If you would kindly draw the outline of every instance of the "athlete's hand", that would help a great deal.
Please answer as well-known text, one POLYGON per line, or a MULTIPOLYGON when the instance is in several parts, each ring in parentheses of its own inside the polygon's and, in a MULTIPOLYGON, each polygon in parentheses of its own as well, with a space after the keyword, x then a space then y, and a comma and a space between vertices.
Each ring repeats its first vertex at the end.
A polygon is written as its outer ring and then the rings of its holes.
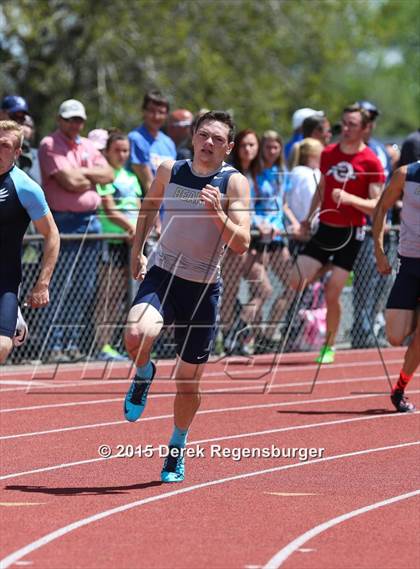
POLYGON ((131 270, 133 279, 140 281, 143 281, 147 271, 147 257, 143 254, 136 255, 132 255, 131 260, 131 270))
POLYGON ((15 334, 13 338, 13 343, 14 347, 19 347, 23 345, 27 339, 29 334, 28 333, 28 328, 27 324, 22 315, 20 307, 18 307, 18 316, 17 318, 15 334))
POLYGON ((375 253, 377 269, 380 274, 383 275, 388 275, 392 273, 392 268, 389 263, 388 259, 385 253, 381 251, 376 251, 375 253))
POLYGON ((332 198, 335 203, 339 206, 340 204, 345 205, 351 205, 351 195, 347 192, 340 188, 334 188, 332 192, 332 198))
POLYGON ((200 200, 202 204, 207 208, 205 209, 214 210, 222 210, 221 195, 219 189, 209 184, 207 184, 201 191, 199 195, 200 200))
POLYGON ((43 284, 36 284, 32 290, 29 294, 27 298, 26 303, 28 305, 32 308, 38 308, 46 306, 49 302, 49 290, 47 285, 43 284))
POLYGON ((301 222, 300 227, 300 233, 298 238, 303 240, 307 240, 310 238, 311 234, 311 223, 310 221, 305 219, 301 222))

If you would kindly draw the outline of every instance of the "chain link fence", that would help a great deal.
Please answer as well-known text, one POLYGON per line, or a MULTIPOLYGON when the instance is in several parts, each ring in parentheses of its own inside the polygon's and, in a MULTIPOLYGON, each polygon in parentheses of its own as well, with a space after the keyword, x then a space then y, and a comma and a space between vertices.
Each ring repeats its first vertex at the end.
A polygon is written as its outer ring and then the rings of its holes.
MULTIPOLYGON (((50 288, 50 303, 47 308, 34 310, 22 306, 22 312, 29 326, 29 340, 21 347, 13 351, 9 360, 14 363, 35 363, 83 361, 97 359, 104 345, 110 345, 123 356, 124 352, 122 337, 126 317, 138 285, 131 278, 129 272, 129 246, 120 235, 94 234, 90 235, 63 235, 59 259, 50 288)), ((286 285, 287 277, 300 245, 289 241, 290 259, 286 247, 273 248, 270 243, 257 245, 253 242, 249 253, 239 257, 227 251, 222 265, 223 287, 217 338, 214 348, 216 354, 230 353, 248 355, 270 352, 316 350, 321 346, 325 336, 325 308, 324 285, 329 276, 327 272, 318 284, 309 286, 303 294, 292 291, 286 285)), ((368 233, 341 297, 342 316, 336 343, 338 348, 358 348, 382 346, 386 344, 383 315, 387 297, 393 282, 393 277, 382 277, 376 272, 372 236, 368 233)), ((24 242, 23 257, 23 279, 20 296, 22 303, 35 281, 39 270, 42 253, 41 236, 27 235, 24 242)), ((168 326, 155 344, 154 358, 172 358, 175 354, 173 330, 168 326)), ((398 235, 398 228, 392 228, 385 236, 385 245, 392 264, 396 264, 398 235)))

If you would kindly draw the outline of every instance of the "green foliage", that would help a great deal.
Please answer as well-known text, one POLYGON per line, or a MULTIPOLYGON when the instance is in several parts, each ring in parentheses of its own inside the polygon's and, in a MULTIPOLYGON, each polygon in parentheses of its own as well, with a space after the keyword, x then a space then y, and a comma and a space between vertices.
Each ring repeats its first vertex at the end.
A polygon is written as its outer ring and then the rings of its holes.
POLYGON ((419 0, 177 0, 55 0, 3 0, 0 10, 0 93, 19 93, 27 98, 42 136, 54 127, 55 113, 61 101, 72 96, 86 103, 89 119, 88 126, 117 126, 128 130, 141 121, 141 102, 145 89, 157 86, 169 96, 173 105, 197 110, 204 107, 233 109, 239 127, 254 127, 259 131, 274 127, 287 136, 290 132, 290 114, 301 105, 324 109, 334 122, 343 106, 358 99, 372 99, 384 113, 379 122, 380 134, 387 136, 405 134, 419 125, 420 92, 419 81, 419 0))

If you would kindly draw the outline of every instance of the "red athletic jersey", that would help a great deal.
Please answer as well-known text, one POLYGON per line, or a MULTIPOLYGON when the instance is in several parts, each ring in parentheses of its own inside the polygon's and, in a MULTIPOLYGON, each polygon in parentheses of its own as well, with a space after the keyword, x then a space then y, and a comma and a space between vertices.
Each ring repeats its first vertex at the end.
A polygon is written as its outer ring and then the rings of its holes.
POLYGON ((365 199, 369 197, 369 184, 374 183, 384 183, 385 177, 382 165, 375 153, 367 146, 361 151, 355 154, 346 154, 341 151, 339 144, 333 144, 325 148, 321 156, 320 169, 325 179, 325 186, 324 197, 321 209, 320 220, 327 224, 342 226, 361 226, 366 224, 366 217, 364 213, 351 206, 345 205, 337 205, 332 198, 332 191, 336 188, 342 188, 347 192, 365 199))

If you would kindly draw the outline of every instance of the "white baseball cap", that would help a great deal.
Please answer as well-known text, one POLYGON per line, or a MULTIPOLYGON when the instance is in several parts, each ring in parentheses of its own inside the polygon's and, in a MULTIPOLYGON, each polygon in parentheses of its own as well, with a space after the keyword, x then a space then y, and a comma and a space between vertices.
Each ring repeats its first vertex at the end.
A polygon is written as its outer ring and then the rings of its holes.
POLYGON ((66 119, 78 117, 83 119, 83 121, 87 119, 86 111, 84 105, 80 101, 73 99, 69 99, 62 102, 59 108, 58 115, 63 118, 66 119))
POLYGON ((293 130, 300 129, 305 119, 312 116, 320 116, 320 117, 324 116, 324 112, 315 110, 310 108, 302 108, 295 111, 292 116, 292 124, 293 130))

